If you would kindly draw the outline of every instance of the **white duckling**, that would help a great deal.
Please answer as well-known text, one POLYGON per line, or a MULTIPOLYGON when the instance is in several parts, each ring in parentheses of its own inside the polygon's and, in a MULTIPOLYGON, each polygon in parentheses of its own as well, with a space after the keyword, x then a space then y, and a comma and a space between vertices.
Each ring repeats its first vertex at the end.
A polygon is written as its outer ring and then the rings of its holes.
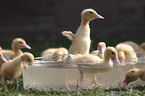
POLYGON ((98 56, 102 59, 104 58, 104 52, 106 48, 106 46, 105 42, 99 42, 97 48, 97 50, 92 51, 91 54, 98 56))
POLYGON ((90 46, 91 42, 90 35, 90 31, 89 22, 97 18, 104 19, 104 17, 103 17, 96 12, 95 10, 91 9, 86 9, 82 11, 81 16, 81 24, 78 29, 75 35, 71 32, 69 31, 65 31, 61 33, 69 39, 72 40, 72 44, 69 49, 69 53, 72 54, 89 54, 90 46))
POLYGON ((124 63, 125 64, 125 58, 127 62, 126 63, 131 64, 133 64, 137 62, 138 61, 137 56, 133 48, 131 48, 133 47, 127 44, 121 43, 120 43, 116 45, 116 49, 118 53, 118 57, 120 61, 121 60, 122 65, 124 63))
POLYGON ((145 70, 143 69, 142 69, 135 68, 130 70, 126 73, 125 78, 125 80, 120 84, 123 85, 127 85, 131 82, 135 81, 140 78, 142 81, 145 81, 145 70))
POLYGON ((23 48, 31 49, 32 48, 28 45, 27 45, 25 40, 21 38, 15 38, 12 42, 12 50, 2 50, 2 53, 7 60, 12 59, 17 56, 20 56, 23 52, 20 50, 23 48))
POLYGON ((12 60, 8 60, 8 62, 7 63, 3 63, 1 66, 1 72, 2 78, 5 80, 3 81, 9 80, 13 80, 19 78, 22 72, 23 68, 23 62, 27 62, 28 64, 32 64, 34 61, 34 56, 30 53, 26 52, 21 55, 17 57, 12 60))
POLYGON ((44 60, 54 61, 58 61, 62 60, 63 57, 67 54, 68 54, 68 50, 66 48, 62 47, 58 48, 49 48, 43 51, 41 54, 42 57, 47 57, 42 59, 44 60))
POLYGON ((74 60, 74 63, 79 64, 80 68, 81 66, 85 66, 86 63, 86 67, 87 66, 92 68, 82 68, 78 69, 80 70, 80 76, 81 74, 80 80, 82 84, 84 80, 84 78, 85 72, 94 73, 93 77, 93 81, 92 83, 96 85, 97 84, 96 81, 96 73, 93 71, 106 68, 107 71, 107 68, 111 68, 113 67, 113 63, 111 59, 115 60, 118 64, 120 64, 117 54, 117 50, 113 47, 107 47, 104 53, 104 59, 102 59, 97 56, 90 54, 86 54, 79 57, 74 60), (80 64, 83 63, 82 65, 80 64))

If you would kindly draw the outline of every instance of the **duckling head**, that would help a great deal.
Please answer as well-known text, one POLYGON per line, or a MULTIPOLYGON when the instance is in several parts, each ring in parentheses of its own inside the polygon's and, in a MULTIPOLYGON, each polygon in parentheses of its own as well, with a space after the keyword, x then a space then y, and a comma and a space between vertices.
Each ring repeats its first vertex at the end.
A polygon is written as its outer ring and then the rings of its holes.
POLYGON ((22 56, 22 61, 24 61, 28 63, 30 65, 32 65, 34 61, 34 56, 30 53, 29 52, 25 52, 22 56))
POLYGON ((61 50, 56 50, 53 55, 54 55, 52 58, 53 61, 56 61, 61 60, 61 59, 63 55, 63 51, 61 50))
POLYGON ((103 54, 106 48, 106 44, 103 42, 99 42, 97 48, 101 54, 103 54))
POLYGON ((125 80, 120 84, 122 85, 127 85, 131 82, 137 80, 142 74, 140 69, 134 68, 136 69, 132 69, 127 72, 125 76, 125 80))
POLYGON ((114 47, 107 47, 104 53, 104 57, 106 57, 103 59, 109 59, 107 60, 111 59, 115 60, 119 65, 120 63, 120 62, 118 58, 117 51, 114 47))
POLYGON ((2 53, 0 51, 0 60, 6 62, 8 62, 4 57, 2 53))
POLYGON ((30 49, 32 48, 28 45, 27 45, 25 40, 21 38, 15 38, 12 43, 12 48, 15 48, 19 49, 24 48, 30 49))
POLYGON ((103 17, 97 13, 94 9, 86 9, 84 10, 83 10, 81 14, 82 18, 88 21, 90 21, 97 18, 100 19, 104 19, 104 17, 103 17))

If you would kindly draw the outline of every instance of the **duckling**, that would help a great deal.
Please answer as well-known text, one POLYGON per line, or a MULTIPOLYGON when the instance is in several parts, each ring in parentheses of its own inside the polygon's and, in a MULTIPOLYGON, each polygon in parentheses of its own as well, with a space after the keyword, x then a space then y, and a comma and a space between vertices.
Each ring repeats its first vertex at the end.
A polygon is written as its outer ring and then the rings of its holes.
POLYGON ((13 80, 19 78, 22 72, 23 68, 23 62, 27 62, 28 64, 32 64, 34 61, 34 56, 30 53, 26 52, 22 54, 23 55, 18 56, 12 60, 8 60, 8 62, 7 63, 3 63, 1 66, 1 74, 4 81, 6 82, 6 80, 13 80))
POLYGON ((116 45, 116 49, 118 53, 118 57, 120 61, 121 59, 121 63, 124 64, 125 64, 125 60, 126 58, 128 62, 126 63, 132 64, 136 63, 138 61, 137 56, 133 48, 131 48, 133 47, 127 44, 121 43, 120 43, 116 45))
POLYGON ((104 52, 106 48, 106 46, 105 42, 99 42, 97 48, 98 49, 93 51, 90 53, 100 57, 102 60, 104 57, 104 52))
POLYGON ((81 75, 80 80, 82 84, 84 80, 85 71, 86 72, 93 73, 93 81, 92 83, 96 85, 97 84, 96 81, 96 75, 94 71, 97 70, 101 69, 100 68, 104 69, 104 68, 108 69, 106 68, 111 68, 113 67, 113 63, 111 59, 115 60, 118 64, 120 64, 117 53, 117 50, 113 47, 107 47, 104 53, 104 59, 102 59, 97 56, 90 54, 86 54, 79 57, 74 60, 74 63, 79 64, 79 66, 85 66, 85 65, 89 67, 93 67, 91 68, 81 68, 79 69, 80 73, 80 77, 81 75), (80 63, 85 63, 84 65, 80 63), (90 64, 86 64, 86 63, 89 63, 90 64))
POLYGON ((144 49, 145 52, 145 42, 144 42, 140 44, 140 46, 143 50, 144 49))
POLYGON ((0 68, 1 70, 1 65, 6 62, 7 63, 8 62, 4 57, 1 51, 0 52, 0 68))
POLYGON ((74 63, 74 60, 80 56, 83 56, 80 54, 69 54, 63 57, 63 63, 69 63, 67 64, 71 63, 74 63))
POLYGON ((130 70, 126 73, 125 78, 125 80, 120 84, 123 85, 127 85, 131 82, 135 81, 139 78, 143 81, 145 81, 145 70, 143 69, 142 69, 135 68, 130 70))
POLYGON ((43 57, 47 56, 48 57, 43 59, 43 60, 56 61, 62 60, 63 57, 67 54, 68 54, 68 50, 66 48, 62 47, 58 48, 49 48, 45 50, 41 53, 42 58, 43 57))
POLYGON ((126 42, 122 42, 131 46, 132 46, 137 55, 137 57, 144 57, 141 55, 145 54, 144 49, 141 47, 136 43, 132 41, 124 41, 126 42))
POLYGON ((23 48, 31 49, 32 48, 28 45, 27 45, 25 40, 21 38, 15 38, 12 42, 12 50, 2 50, 2 53, 7 60, 13 59, 15 57, 20 56, 23 52, 20 50, 23 48))
POLYGON ((90 31, 89 22, 97 18, 100 19, 104 19, 104 17, 103 17, 96 12, 95 10, 91 9, 86 9, 82 11, 81 16, 81 23, 76 33, 76 34, 71 33, 73 32, 67 31, 61 33, 69 39, 72 40, 72 43, 69 49, 69 53, 72 54, 89 54, 90 46, 91 42, 90 35, 90 31))

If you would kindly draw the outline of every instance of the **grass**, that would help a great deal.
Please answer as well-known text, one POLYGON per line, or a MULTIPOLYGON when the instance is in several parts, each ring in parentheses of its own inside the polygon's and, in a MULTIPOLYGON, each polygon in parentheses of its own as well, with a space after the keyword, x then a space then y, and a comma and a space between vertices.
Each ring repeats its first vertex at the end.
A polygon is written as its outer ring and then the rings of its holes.
POLYGON ((16 82, 7 82, 6 84, 7 88, 4 87, 4 84, 2 80, 0 82, 0 96, 10 95, 15 96, 13 95, 26 96, 30 95, 29 96, 33 95, 37 96, 40 95, 44 95, 51 96, 49 95, 58 96, 66 96, 64 95, 71 96, 83 96, 81 95, 86 96, 113 96, 111 95, 120 96, 143 96, 145 93, 145 85, 139 85, 132 87, 126 87, 122 86, 124 87, 112 88, 104 88, 98 87, 91 89, 82 89, 78 87, 77 88, 75 91, 60 91, 64 89, 56 90, 54 90, 50 88, 49 87, 47 91, 41 90, 42 91, 35 89, 37 88, 28 88, 24 89, 23 86, 23 80, 21 76, 18 80, 18 86, 16 82))

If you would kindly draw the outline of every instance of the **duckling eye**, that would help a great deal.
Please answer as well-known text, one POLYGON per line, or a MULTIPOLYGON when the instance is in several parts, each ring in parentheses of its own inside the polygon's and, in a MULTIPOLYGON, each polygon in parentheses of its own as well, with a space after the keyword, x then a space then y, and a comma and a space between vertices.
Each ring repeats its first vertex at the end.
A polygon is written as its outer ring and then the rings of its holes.
POLYGON ((21 43, 24 43, 20 41, 19 43, 23 44, 21 43))
POLYGON ((31 61, 30 57, 29 59, 28 57, 28 61, 31 61))
POLYGON ((132 78, 128 76, 127 78, 129 79, 132 78))
POLYGON ((133 71, 135 70, 131 71, 131 73, 135 72, 133 71))
POLYGON ((116 54, 113 52, 111 52, 111 54, 116 54))
POLYGON ((90 12, 91 15, 93 12, 90 12))

